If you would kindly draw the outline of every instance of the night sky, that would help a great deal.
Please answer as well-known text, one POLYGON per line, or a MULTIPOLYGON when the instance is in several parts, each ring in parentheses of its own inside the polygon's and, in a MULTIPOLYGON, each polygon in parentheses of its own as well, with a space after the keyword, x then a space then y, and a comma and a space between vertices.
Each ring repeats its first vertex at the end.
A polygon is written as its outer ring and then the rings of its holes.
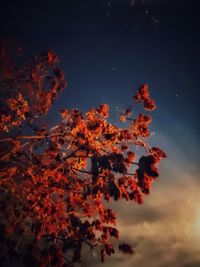
MULTIPOLYGON (((102 103, 108 103, 111 107, 111 121, 115 122, 117 118, 117 108, 124 108, 130 104, 132 97, 139 85, 143 83, 149 84, 152 97, 156 101, 158 108, 153 114, 153 120, 152 129, 155 133, 150 142, 164 149, 168 157, 160 166, 160 178, 154 185, 151 195, 146 198, 143 206, 124 203, 114 205, 119 217, 119 227, 121 235, 121 240, 128 241, 132 244, 135 250, 135 256, 125 257, 119 254, 107 260, 104 266, 127 267, 166 267, 170 266, 183 267, 200 267, 200 188, 199 161, 200 141, 199 135, 200 127, 199 119, 200 97, 199 83, 200 75, 200 8, 197 0, 150 0, 142 1, 114 0, 110 1, 102 0, 78 0, 52 1, 4 1, 0 7, 0 38, 15 40, 23 49, 25 57, 36 54, 45 49, 50 48, 56 52, 60 59, 60 67, 64 70, 68 85, 50 112, 49 117, 51 121, 56 123, 58 116, 58 110, 62 107, 70 108, 76 107, 86 112, 91 106, 97 106, 102 103)), ((98 262, 98 257, 94 255, 93 259, 87 254, 82 265, 101 266, 98 262)))

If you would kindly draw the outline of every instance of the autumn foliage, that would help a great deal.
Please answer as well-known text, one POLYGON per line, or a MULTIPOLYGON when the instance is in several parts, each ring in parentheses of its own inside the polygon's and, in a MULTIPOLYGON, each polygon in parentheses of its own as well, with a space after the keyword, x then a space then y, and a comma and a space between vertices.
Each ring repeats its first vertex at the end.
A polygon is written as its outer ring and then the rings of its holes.
MULTIPOLYGON (((123 199, 141 204, 143 200, 143 194, 149 194, 153 181, 159 176, 157 165, 162 158, 166 157, 165 153, 157 147, 149 147, 146 140, 151 134, 149 128, 151 117, 146 114, 140 114, 133 119, 132 114, 140 103, 146 111, 151 111, 156 108, 155 103, 150 97, 148 86, 145 84, 140 87, 133 98, 130 106, 123 112, 119 114, 121 128, 108 121, 109 113, 109 105, 103 104, 96 108, 92 108, 85 114, 77 109, 60 111, 60 122, 52 127, 44 123, 44 119, 60 92, 66 85, 63 72, 57 67, 58 59, 54 52, 50 50, 33 57, 23 64, 15 54, 9 47, 1 45, 0 52, 0 84, 1 88, 0 109, 0 240, 10 257, 26 266, 55 266, 59 267, 70 266, 82 260, 82 250, 87 246, 92 250, 97 249, 102 262, 106 255, 112 255, 115 251, 112 239, 120 237, 118 231, 115 227, 116 221, 116 214, 109 206, 109 200, 119 201, 123 199), (136 153, 140 149, 144 155, 138 158, 136 153)), ((124 253, 132 254, 133 250, 130 245, 122 242, 118 247, 124 253)))

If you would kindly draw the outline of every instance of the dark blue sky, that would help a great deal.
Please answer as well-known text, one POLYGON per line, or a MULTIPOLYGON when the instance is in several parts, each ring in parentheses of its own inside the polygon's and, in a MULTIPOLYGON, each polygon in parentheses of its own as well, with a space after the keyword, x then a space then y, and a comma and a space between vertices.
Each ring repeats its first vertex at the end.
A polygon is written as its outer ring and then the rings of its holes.
MULTIPOLYGON (((134 93, 141 83, 148 83, 153 97, 156 101, 158 108, 153 115, 153 128, 156 132, 153 142, 158 143, 167 153, 168 159, 163 165, 164 176, 169 185, 173 178, 179 182, 183 173, 189 172, 199 184, 199 161, 200 141, 199 137, 200 125, 199 121, 200 95, 199 85, 200 73, 200 11, 197 0, 145 0, 145 7, 140 0, 134 1, 134 5, 129 5, 132 1, 124 0, 112 0, 108 11, 108 0, 97 0, 33 1, 4 1, 0 8, 0 37, 15 39, 22 46, 25 55, 34 55, 47 48, 51 48, 59 55, 61 68, 65 71, 68 86, 56 103, 50 114, 52 120, 56 120, 57 116, 55 111, 63 107, 69 108, 77 107, 84 111, 93 106, 97 106, 101 103, 107 103, 111 105, 112 111, 112 119, 115 120, 116 106, 124 108, 129 104, 134 93)), ((145 263, 138 262, 138 267, 145 265, 145 263)), ((151 267, 163 266, 155 264, 151 267)), ((175 266, 180 267, 176 263, 172 262, 175 266)), ((188 181, 186 176, 183 181, 188 181)), ((185 183, 185 188, 189 185, 185 183)))
POLYGON ((176 122, 182 124, 198 133, 199 129, 199 101, 200 93, 198 87, 199 83, 200 39, 199 33, 200 27, 198 1, 176 1, 157 1, 145 1, 149 12, 151 16, 145 13, 140 1, 134 1, 135 5, 131 6, 128 0, 112 0, 108 19, 107 12, 107 1, 100 0, 90 1, 68 0, 66 1, 8 1, 1 6, 0 16, 1 36, 15 39, 23 48, 26 54, 35 54, 44 49, 51 48, 59 55, 61 66, 65 71, 69 86, 58 101, 58 105, 71 106, 75 105, 85 110, 92 105, 97 105, 102 102, 110 103, 113 107, 128 104, 134 91, 140 84, 145 82, 150 85, 153 97, 157 100, 158 110, 155 115, 155 122, 157 127, 170 134, 180 136, 178 129, 173 133, 169 126, 176 122))

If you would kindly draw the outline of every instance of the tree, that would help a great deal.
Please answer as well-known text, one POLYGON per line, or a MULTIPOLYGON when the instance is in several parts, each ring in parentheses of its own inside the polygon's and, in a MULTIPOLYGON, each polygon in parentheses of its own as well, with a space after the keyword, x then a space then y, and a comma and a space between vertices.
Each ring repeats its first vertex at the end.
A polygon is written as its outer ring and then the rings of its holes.
MULTIPOLYGON (((142 194, 149 194, 152 183, 159 175, 157 165, 161 159, 166 157, 165 153, 157 147, 148 147, 146 140, 150 135, 149 126, 151 119, 150 115, 139 114, 136 118, 132 118, 132 110, 141 103, 146 111, 151 111, 156 108, 155 103, 150 97, 149 89, 146 84, 140 86, 134 97, 130 106, 120 114, 121 125, 125 127, 118 127, 108 121, 109 111, 109 105, 103 104, 96 108, 91 108, 85 115, 77 109, 60 111, 61 119, 59 123, 52 127, 44 124, 44 118, 59 93, 66 85, 63 72, 57 68, 58 59, 54 52, 50 50, 30 59, 24 64, 12 52, 10 47, 1 45, 0 54, 0 83, 1 87, 0 110, 0 226, 0 239, 11 258, 22 261, 24 266, 72 266, 76 262, 81 262, 82 248, 87 245, 91 249, 99 249, 102 262, 106 256, 114 253, 115 249, 112 243, 112 238, 118 238, 119 234, 115 227, 116 219, 115 213, 109 206, 109 200, 117 201, 124 199, 142 204, 142 194), (136 147, 141 148, 145 154, 137 159, 135 153, 136 147)), ((118 247, 122 252, 133 254, 133 249, 127 243, 121 243, 118 247)))

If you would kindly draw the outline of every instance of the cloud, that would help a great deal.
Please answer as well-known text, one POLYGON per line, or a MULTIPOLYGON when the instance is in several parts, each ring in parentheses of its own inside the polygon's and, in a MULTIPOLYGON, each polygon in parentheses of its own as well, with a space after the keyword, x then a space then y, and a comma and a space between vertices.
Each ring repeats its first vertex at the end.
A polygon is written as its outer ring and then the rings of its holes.
MULTIPOLYGON (((108 257, 103 267, 110 267, 114 265, 116 267, 167 267, 171 266, 180 267, 195 267, 200 266, 200 256, 199 252, 200 242, 200 186, 199 175, 196 167, 187 157, 177 145, 168 140, 163 136, 159 136, 159 139, 167 146, 169 151, 173 152, 174 157, 168 158, 168 162, 163 164, 161 170, 161 175, 159 179, 154 185, 150 196, 145 197, 145 204, 140 206, 135 203, 121 202, 112 205, 117 212, 118 218, 118 228, 120 232, 120 241, 128 242, 135 248, 135 254, 132 256, 125 256, 118 252, 111 258, 108 257)), ((98 262, 100 258, 94 257, 90 264, 97 267, 102 265, 98 262)))
MULTIPOLYGON (((124 256, 118 252, 113 258, 108 258, 103 267, 107 267, 115 265, 115 267, 131 267, 135 266, 140 267, 167 267, 171 266, 182 267, 190 267, 200 266, 200 257, 199 253, 200 239, 200 228, 197 227, 200 222, 200 217, 198 213, 198 208, 200 211, 199 196, 199 186, 195 184, 189 188, 186 186, 184 191, 182 187, 179 193, 175 187, 174 188, 160 188, 160 194, 153 194, 147 205, 140 207, 141 211, 138 219, 138 207, 126 207, 126 203, 120 204, 118 211, 119 219, 118 228, 120 232, 120 240, 128 242, 134 247, 136 253, 132 256, 124 256), (154 214, 153 220, 150 215, 150 213, 154 214)), ((95 266, 100 266, 98 263, 95 266)), ((94 261, 92 265, 94 266, 94 261)))

